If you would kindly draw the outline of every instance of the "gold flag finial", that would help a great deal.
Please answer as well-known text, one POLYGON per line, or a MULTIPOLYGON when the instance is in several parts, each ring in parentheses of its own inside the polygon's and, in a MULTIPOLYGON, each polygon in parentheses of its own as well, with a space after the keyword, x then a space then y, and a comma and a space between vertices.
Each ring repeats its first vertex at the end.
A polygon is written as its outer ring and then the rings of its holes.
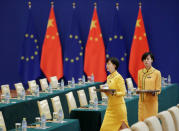
POLYGON ((54 2, 52 0, 51 5, 53 8, 54 6, 54 2))
POLYGON ((119 3, 116 3, 116 9, 119 10, 119 3))
POLYGON ((142 6, 142 3, 140 1, 139 3, 139 8, 143 7, 142 6))
POLYGON ((97 7, 97 3, 95 1, 94 5, 95 9, 97 7))
POLYGON ((31 1, 28 2, 28 7, 31 8, 31 1))
POLYGON ((76 8, 76 3, 74 1, 72 4, 73 8, 76 8))

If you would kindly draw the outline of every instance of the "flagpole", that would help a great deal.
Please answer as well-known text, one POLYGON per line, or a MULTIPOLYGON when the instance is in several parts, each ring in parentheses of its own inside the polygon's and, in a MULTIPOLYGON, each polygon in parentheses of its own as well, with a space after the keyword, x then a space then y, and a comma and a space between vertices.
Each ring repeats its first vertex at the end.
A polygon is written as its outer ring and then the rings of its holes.
MULTIPOLYGON (((144 99, 144 93, 141 93, 141 100, 143 103, 144 99)), ((145 85, 142 81, 142 90, 145 90, 145 85)), ((139 3, 139 9, 143 8, 142 7, 142 3, 140 1, 139 3)), ((144 79, 145 81, 145 78, 144 79)))

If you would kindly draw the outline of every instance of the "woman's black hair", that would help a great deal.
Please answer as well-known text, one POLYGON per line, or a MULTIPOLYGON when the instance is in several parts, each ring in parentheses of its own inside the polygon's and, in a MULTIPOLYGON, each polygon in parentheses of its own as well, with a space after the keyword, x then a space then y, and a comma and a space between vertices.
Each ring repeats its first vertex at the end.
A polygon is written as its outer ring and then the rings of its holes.
POLYGON ((111 58, 107 58, 106 62, 107 64, 110 60, 111 62, 111 63, 115 65, 115 69, 117 70, 119 66, 119 60, 115 57, 109 57, 111 58))
POLYGON ((142 56, 141 61, 142 59, 142 61, 146 59, 148 55, 149 57, 149 54, 151 58, 154 62, 154 57, 152 53, 150 52, 145 52, 142 56))

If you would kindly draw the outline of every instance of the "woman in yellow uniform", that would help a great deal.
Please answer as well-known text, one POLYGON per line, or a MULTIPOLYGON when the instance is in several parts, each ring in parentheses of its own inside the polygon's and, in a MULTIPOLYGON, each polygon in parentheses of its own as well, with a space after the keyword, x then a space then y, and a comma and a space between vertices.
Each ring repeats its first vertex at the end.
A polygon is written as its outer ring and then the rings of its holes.
MULTIPOLYGON (((141 90, 160 90, 161 92, 161 75, 160 71, 152 67, 152 62, 154 61, 154 57, 151 52, 147 52, 143 54, 142 59, 143 62, 145 66, 146 67, 138 71, 138 89, 141 90)), ((140 93, 139 97, 138 110, 138 119, 139 121, 143 121, 147 118, 151 116, 156 116, 158 112, 158 94, 160 94, 160 92, 158 93, 140 93)))
POLYGON ((119 67, 119 62, 117 58, 112 57, 108 59, 107 60, 107 70, 111 73, 107 78, 107 82, 109 89, 116 89, 116 91, 114 92, 106 92, 106 94, 108 97, 108 104, 107 108, 102 125, 100 131, 118 131, 127 127, 128 127, 127 115, 126 106, 124 99, 125 93, 125 83, 123 78, 117 71, 118 65, 119 67))

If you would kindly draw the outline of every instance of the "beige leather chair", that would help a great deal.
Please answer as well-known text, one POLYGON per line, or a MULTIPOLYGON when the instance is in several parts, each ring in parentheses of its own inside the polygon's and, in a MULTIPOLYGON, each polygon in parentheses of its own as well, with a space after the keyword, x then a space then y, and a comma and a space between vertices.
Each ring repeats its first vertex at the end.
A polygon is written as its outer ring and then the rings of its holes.
POLYGON ((149 131, 149 128, 148 127, 144 122, 140 121, 136 123, 131 126, 132 131, 149 131))
MULTIPOLYGON (((101 92, 101 97, 104 98, 102 97, 107 97, 105 93, 103 92, 101 92)), ((103 86, 105 85, 100 85, 100 89, 103 89, 103 86)))
POLYGON ((95 98, 98 98, 97 95, 96 91, 93 90, 97 88, 94 86, 92 87, 90 87, 88 88, 89 92, 90 100, 93 100, 93 102, 95 98))
POLYGON ((40 83, 42 91, 47 91, 45 90, 49 87, 48 86, 47 78, 44 78, 39 80, 40 82, 40 83))
POLYGON ((168 111, 163 111, 161 112, 156 116, 160 119, 160 120, 162 124, 162 127, 163 131, 175 131, 176 130, 175 127, 173 119, 171 115, 168 111))
MULTIPOLYGON (((61 102, 59 96, 56 96, 52 98, 51 99, 54 112, 59 112, 60 109, 63 111, 61 104, 61 102)), ((64 112, 63 114, 63 120, 64 118, 64 112)))
POLYGON ((17 95, 21 93, 19 92, 22 92, 22 90, 25 90, 22 83, 17 83, 13 85, 15 86, 17 95))
POLYGON ((54 77, 50 77, 50 83, 53 89, 56 89, 58 84, 58 80, 56 76, 52 76, 54 77))
POLYGON ((66 94, 67 101, 69 109, 69 112, 71 112, 71 110, 77 108, 76 102, 72 92, 70 92, 66 94))
POLYGON ((162 131, 162 127, 159 120, 156 116, 151 116, 153 117, 150 117, 144 120, 144 121, 147 125, 148 126, 150 131, 162 131))
POLYGON ((47 120, 48 119, 52 119, 52 118, 49 107, 47 100, 45 99, 46 100, 38 101, 37 102, 39 110, 40 116, 42 116, 42 114, 45 114, 47 120))
POLYGON ((133 83, 131 78, 126 78, 126 81, 128 89, 132 90, 134 88, 133 83))
POLYGON ((133 131, 129 128, 124 129, 120 130, 121 131, 133 131))
POLYGON ((2 94, 5 95, 7 93, 9 93, 11 99, 11 96, 10 89, 8 84, 5 85, 1 85, 2 94))
POLYGON ((167 110, 170 112, 170 113, 174 121, 174 123, 176 131, 179 131, 179 108, 178 108, 175 106, 172 107, 167 110))
POLYGON ((28 81, 29 90, 31 93, 32 94, 33 94, 36 88, 37 84, 35 80, 30 80, 32 81, 28 81))
POLYGON ((85 90, 78 90, 77 92, 80 104, 80 106, 83 106, 88 105, 86 95, 84 91, 85 90))
POLYGON ((6 127, 3 116, 2 112, 0 110, 0 127, 4 128, 3 129, 3 131, 6 131, 6 127))
POLYGON ((177 104, 178 109, 179 108, 179 104, 177 104))

